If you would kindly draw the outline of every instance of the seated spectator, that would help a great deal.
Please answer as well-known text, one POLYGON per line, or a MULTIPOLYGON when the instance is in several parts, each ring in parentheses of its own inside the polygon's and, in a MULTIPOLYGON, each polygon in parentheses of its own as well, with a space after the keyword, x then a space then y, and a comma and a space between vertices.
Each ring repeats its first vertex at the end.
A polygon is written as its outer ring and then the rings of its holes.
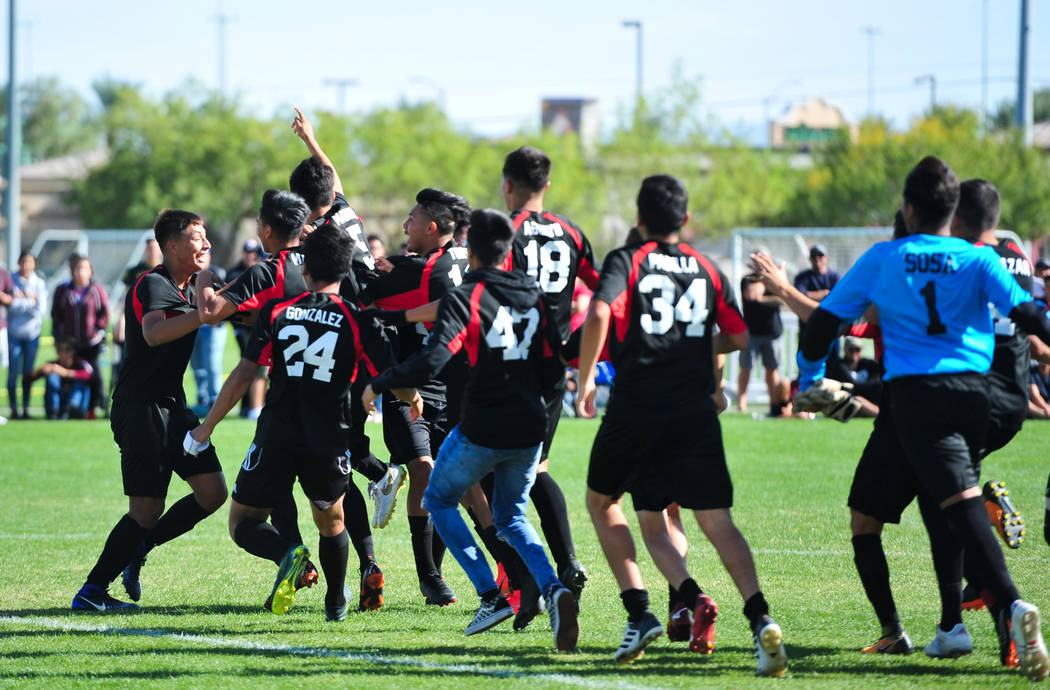
POLYGON ((1027 418, 1032 419, 1050 419, 1050 364, 1037 363, 1033 361, 1031 365, 1031 372, 1030 395, 1027 418))
POLYGON ((60 339, 56 344, 57 359, 49 362, 25 376, 23 380, 25 386, 40 378, 46 378, 45 401, 45 411, 48 420, 71 418, 78 419, 86 417, 89 410, 91 391, 91 381, 94 371, 92 366, 85 360, 76 355, 76 342, 71 338, 60 339))
POLYGON ((847 383, 852 383, 854 397, 863 405, 857 416, 866 417, 877 417, 882 396, 882 377, 885 370, 878 361, 862 357, 862 345, 860 339, 848 335, 845 339, 842 359, 837 366, 828 368, 826 377, 847 383))

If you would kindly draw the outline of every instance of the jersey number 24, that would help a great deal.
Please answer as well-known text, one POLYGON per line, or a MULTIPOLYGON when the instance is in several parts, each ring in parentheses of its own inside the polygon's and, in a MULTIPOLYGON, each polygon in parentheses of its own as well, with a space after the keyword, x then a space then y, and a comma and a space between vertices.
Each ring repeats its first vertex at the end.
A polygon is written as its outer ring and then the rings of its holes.
POLYGON ((283 326, 278 335, 279 341, 292 341, 283 350, 282 355, 286 365, 287 374, 291 377, 303 377, 306 364, 311 366, 313 379, 324 382, 330 382, 332 378, 332 371, 336 363, 333 355, 338 341, 338 332, 327 330, 318 338, 311 342, 309 333, 304 326, 297 324, 283 326), (302 361, 293 361, 302 352, 302 361))

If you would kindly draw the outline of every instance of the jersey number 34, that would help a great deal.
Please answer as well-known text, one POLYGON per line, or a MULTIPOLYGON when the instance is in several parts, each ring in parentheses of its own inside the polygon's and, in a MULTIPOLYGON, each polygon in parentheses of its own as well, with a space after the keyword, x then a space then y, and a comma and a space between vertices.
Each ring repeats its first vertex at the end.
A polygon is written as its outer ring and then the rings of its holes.
POLYGON ((704 335, 709 311, 707 304, 707 280, 703 278, 694 278, 682 295, 678 296, 676 283, 670 276, 658 273, 651 273, 644 276, 638 283, 638 291, 643 295, 650 296, 650 309, 648 313, 642 313, 640 317, 641 328, 647 333, 655 335, 662 335, 670 330, 675 321, 686 324, 685 337, 700 337, 704 335))

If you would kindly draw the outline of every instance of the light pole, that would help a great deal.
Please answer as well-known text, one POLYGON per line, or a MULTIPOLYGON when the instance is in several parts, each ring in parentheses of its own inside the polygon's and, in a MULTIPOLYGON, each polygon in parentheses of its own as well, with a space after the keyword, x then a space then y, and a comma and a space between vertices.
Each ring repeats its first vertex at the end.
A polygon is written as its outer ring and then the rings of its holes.
POLYGON ((860 31, 867 36, 868 40, 868 116, 874 116, 874 38, 882 34, 881 28, 870 26, 861 27, 860 31))
POLYGON ((20 209, 20 178, 21 138, 21 117, 18 97, 19 93, 16 64, 17 44, 16 0, 9 0, 9 53, 8 60, 9 76, 7 98, 7 129, 6 133, 7 153, 4 167, 8 182, 4 207, 4 212, 7 222, 6 236, 7 252, 7 266, 14 271, 21 248, 20 209))
POLYGON ((642 22, 639 20, 623 20, 621 25, 625 28, 632 28, 636 30, 636 114, 640 107, 643 91, 643 33, 642 22))
POLYGON ((1032 142, 1033 114, 1033 97, 1030 81, 1030 56, 1029 45, 1030 23, 1030 4, 1028 0, 1021 0, 1017 96, 1015 112, 1015 123, 1022 131, 1024 146, 1031 146, 1032 142))
POLYGON ((220 94, 225 95, 227 87, 227 72, 226 59, 227 55, 226 38, 226 33, 227 25, 237 17, 221 12, 214 17, 217 26, 218 38, 218 87, 220 94))
POLYGON ((930 87, 930 112, 932 114, 936 107, 936 76, 933 74, 928 74, 915 77, 914 82, 917 85, 928 83, 930 87))
POLYGON ((446 112, 446 89, 430 77, 423 75, 414 75, 409 78, 410 83, 421 84, 434 88, 438 96, 438 106, 442 112, 446 112))
POLYGON ((324 81, 324 86, 331 86, 337 88, 338 100, 338 109, 341 114, 345 114, 346 108, 346 93, 348 88, 359 85, 357 80, 348 78, 329 78, 324 81))

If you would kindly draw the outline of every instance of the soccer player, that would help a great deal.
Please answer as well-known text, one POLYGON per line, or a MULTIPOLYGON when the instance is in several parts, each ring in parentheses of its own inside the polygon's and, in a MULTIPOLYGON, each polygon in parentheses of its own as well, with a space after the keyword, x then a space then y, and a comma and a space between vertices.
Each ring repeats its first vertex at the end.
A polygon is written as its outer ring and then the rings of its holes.
POLYGON ((310 291, 291 298, 277 297, 262 307, 244 357, 229 377, 204 422, 185 438, 188 453, 205 446, 216 425, 242 397, 267 353, 272 353, 271 384, 255 437, 235 483, 229 523, 232 539, 249 553, 278 563, 278 573, 269 601, 271 612, 282 615, 291 605, 309 553, 304 545, 288 539, 265 521, 274 505, 289 494, 297 476, 308 498, 320 534, 319 557, 328 587, 325 599, 325 620, 342 621, 347 615, 345 579, 349 541, 343 514, 343 496, 349 483, 348 437, 351 424, 347 396, 358 375, 373 375, 390 364, 386 339, 377 325, 338 297, 339 286, 349 267, 352 241, 346 234, 324 231, 310 234, 303 247, 304 262, 302 274, 310 291))
POLYGON ((440 449, 423 499, 441 536, 474 585, 482 603, 465 633, 470 636, 488 629, 514 614, 500 591, 482 551, 478 548, 458 510, 458 502, 488 472, 494 472, 492 513, 501 538, 513 545, 546 598, 557 650, 570 651, 576 648, 579 633, 577 604, 570 590, 559 581, 536 533, 526 517, 527 496, 535 478, 547 424, 543 397, 563 375, 563 367, 551 351, 560 345, 555 327, 544 318, 544 306, 534 280, 519 272, 499 270, 515 235, 509 219, 497 210, 483 209, 472 212, 468 232, 469 272, 460 286, 451 289, 440 302, 437 321, 423 350, 372 381, 363 398, 366 405, 389 388, 419 385, 433 378, 458 352, 466 352, 470 365, 461 422, 448 435, 440 449))
MULTIPOLYGON (((407 510, 417 574, 421 591, 430 605, 446 606, 456 600, 455 594, 443 579, 440 568, 444 550, 440 537, 434 539, 432 523, 421 502, 437 451, 450 428, 447 409, 448 391, 462 388, 463 367, 455 367, 419 387, 426 404, 421 418, 410 419, 410 406, 389 394, 383 399, 384 439, 390 452, 391 464, 407 463, 410 477, 407 510)), ((359 298, 362 304, 390 310, 401 310, 422 306, 445 295, 450 289, 460 284, 467 270, 467 250, 452 243, 452 237, 457 225, 465 221, 470 207, 463 197, 428 187, 417 194, 415 203, 403 225, 407 239, 408 256, 387 257, 394 269, 381 274, 366 287, 359 298)), ((403 360, 422 349, 428 331, 426 325, 401 323, 397 328, 396 348, 399 360, 403 360)))
MULTIPOLYGON (((856 318, 871 304, 878 306, 885 345, 885 393, 876 424, 883 449, 877 476, 855 477, 850 506, 860 510, 855 495, 875 502, 864 514, 879 516, 877 509, 906 505, 917 492, 941 582, 960 582, 963 550, 972 556, 977 579, 995 596, 996 606, 1010 617, 1010 626, 1024 674, 1034 681, 1046 678, 1050 665, 1041 633, 1039 609, 1021 599, 989 527, 977 478, 977 460, 985 441, 989 407, 988 372, 994 348, 994 330, 988 303, 1045 342, 1050 342, 1050 329, 1037 302, 1007 272, 994 252, 950 235, 950 224, 959 201, 959 182, 953 170, 942 161, 928 155, 906 176, 901 213, 911 235, 873 246, 854 265, 810 317, 798 357, 801 391, 823 387, 824 359, 842 321, 856 318)), ((868 446, 877 440, 875 430, 868 446)))
MULTIPOLYGON (((593 253, 587 237, 569 220, 544 208, 544 196, 550 185, 551 160, 543 151, 527 145, 509 152, 504 161, 501 185, 503 197, 516 231, 513 248, 503 268, 522 270, 535 280, 542 290, 549 317, 557 326, 562 341, 569 339, 572 311, 572 298, 577 276, 593 291, 599 283, 593 253)), ((587 578, 585 570, 576 557, 563 492, 549 473, 549 454, 561 413, 565 389, 564 376, 546 400, 548 415, 548 425, 536 481, 530 495, 541 521, 541 527, 557 566, 560 578, 573 592, 578 601, 587 578)), ((537 592, 523 593, 521 608, 514 627, 522 630, 539 611, 537 592)))
MULTIPOLYGON (((187 405, 182 383, 200 319, 194 304, 194 274, 205 265, 210 247, 202 217, 184 210, 162 210, 154 224, 154 234, 163 254, 163 262, 139 278, 125 304, 126 354, 113 397, 111 425, 120 452, 124 490, 129 499, 129 512, 115 524, 96 563, 72 603, 72 609, 96 612, 139 608, 134 604, 120 601, 107 594, 108 584, 134 559, 188 531, 223 504, 228 493, 214 447, 193 458, 184 455, 180 438, 199 421, 187 405), (172 471, 188 483, 192 492, 174 503, 165 513, 164 508, 172 471)), ((128 590, 133 599, 139 600, 140 590, 128 590)))
MULTIPOLYGON (((611 357, 617 371, 616 383, 592 450, 588 473, 587 505, 604 552, 618 584, 629 617, 624 639, 613 658, 620 664, 640 658, 645 647, 663 632, 651 610, 635 555, 634 543, 621 506, 622 494, 630 489, 637 509, 664 521, 663 510, 673 502, 693 512, 702 530, 716 548, 745 601, 744 611, 753 632, 760 675, 782 675, 787 665, 780 627, 768 616, 768 607, 759 586, 750 549, 731 519, 732 488, 712 394, 715 356, 743 348, 749 339, 725 276, 707 259, 679 240, 679 231, 688 219, 688 195, 678 180, 665 174, 645 178, 638 195, 638 226, 645 241, 613 250, 606 258, 581 339, 579 415, 594 417, 595 365, 609 332, 611 357)), ((668 537, 666 550, 651 554, 668 581, 696 607, 701 628, 709 627, 715 614, 686 570, 684 559, 668 537)), ((704 645, 707 632, 699 630, 697 645, 704 645)))

